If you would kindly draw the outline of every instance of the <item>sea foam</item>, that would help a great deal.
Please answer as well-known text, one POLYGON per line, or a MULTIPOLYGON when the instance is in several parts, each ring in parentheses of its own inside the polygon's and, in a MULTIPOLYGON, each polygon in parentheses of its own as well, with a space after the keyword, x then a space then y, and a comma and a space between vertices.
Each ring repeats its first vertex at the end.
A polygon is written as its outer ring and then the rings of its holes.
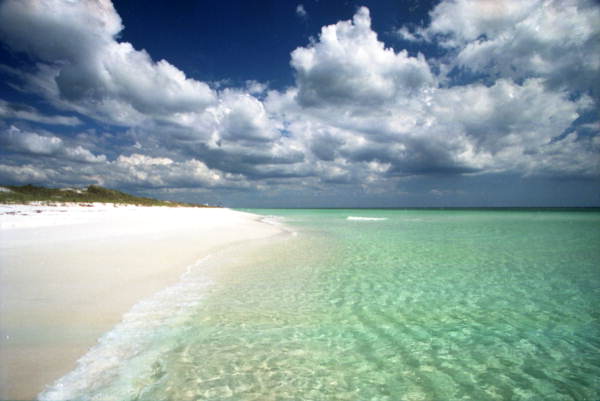
POLYGON ((353 216, 349 216, 345 219, 347 220, 362 221, 383 221, 388 219, 384 217, 369 217, 353 216))

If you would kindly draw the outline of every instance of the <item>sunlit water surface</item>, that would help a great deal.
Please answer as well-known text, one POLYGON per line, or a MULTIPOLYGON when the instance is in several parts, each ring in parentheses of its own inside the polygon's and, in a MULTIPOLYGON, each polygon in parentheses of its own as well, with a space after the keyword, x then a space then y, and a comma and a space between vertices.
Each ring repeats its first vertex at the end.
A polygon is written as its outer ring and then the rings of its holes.
POLYGON ((563 211, 387 210, 252 210, 297 231, 297 235, 283 235, 257 247, 215 255, 191 269, 181 283, 140 304, 82 360, 77 370, 61 379, 40 396, 44 399, 118 400, 599 400, 600 392, 600 212, 563 211))

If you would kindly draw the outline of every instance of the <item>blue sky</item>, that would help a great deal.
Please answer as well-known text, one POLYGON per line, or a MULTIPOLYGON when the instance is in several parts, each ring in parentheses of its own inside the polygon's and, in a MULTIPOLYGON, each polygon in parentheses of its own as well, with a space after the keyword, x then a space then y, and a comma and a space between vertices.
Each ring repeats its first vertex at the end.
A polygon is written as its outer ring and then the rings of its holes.
POLYGON ((176 2, 156 1, 126 1, 113 2, 126 27, 123 31, 120 39, 145 49, 156 59, 165 58, 192 78, 207 81, 227 80, 231 84, 242 84, 249 79, 266 82, 273 88, 283 89, 294 84, 294 77, 289 65, 291 51, 319 34, 321 27, 351 18, 360 6, 367 6, 371 12, 373 28, 389 40, 389 46, 395 46, 399 51, 408 44, 398 40, 395 30, 403 24, 419 24, 428 21, 428 13, 436 1, 312 1, 301 3, 286 1, 261 1, 258 7, 256 2, 240 1, 207 2, 189 1, 176 2), (143 19, 138 15, 142 8, 144 13, 143 19), (155 27, 149 32, 148 26, 155 27))
POLYGON ((546 206, 600 206, 600 4, 591 0, 559 0, 345 1, 192 2, 142 1, 2 0, 0 4, 0 180, 3 184, 43 184, 53 186, 77 186, 97 184, 159 198, 224 204, 239 207, 546 206))

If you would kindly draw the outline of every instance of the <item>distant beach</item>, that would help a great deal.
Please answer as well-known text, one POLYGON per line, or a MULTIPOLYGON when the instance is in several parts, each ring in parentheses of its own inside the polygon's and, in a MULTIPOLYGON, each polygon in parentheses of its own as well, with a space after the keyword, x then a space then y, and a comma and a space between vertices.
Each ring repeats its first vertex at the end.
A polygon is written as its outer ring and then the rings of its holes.
POLYGON ((74 368, 76 360, 95 344, 99 337, 119 322, 127 311, 138 302, 164 288, 175 284, 188 268, 212 253, 241 242, 273 236, 282 231, 277 226, 261 222, 258 216, 226 209, 142 207, 107 204, 78 204, 50 206, 35 205, 0 205, 0 399, 32 399, 48 385, 74 368))

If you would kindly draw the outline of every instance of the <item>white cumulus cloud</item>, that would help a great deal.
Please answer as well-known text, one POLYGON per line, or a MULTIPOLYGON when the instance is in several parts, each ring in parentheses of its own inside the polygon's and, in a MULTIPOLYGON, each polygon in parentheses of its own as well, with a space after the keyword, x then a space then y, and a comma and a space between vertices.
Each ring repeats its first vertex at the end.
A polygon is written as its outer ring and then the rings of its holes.
POLYGON ((110 1, 22 0, 7 0, 0 5, 0 37, 14 49, 25 52, 39 61, 36 72, 27 76, 27 84, 49 98, 55 105, 123 125, 153 117, 159 118, 168 116, 176 112, 202 110, 215 101, 215 95, 206 83, 187 78, 184 73, 165 60, 154 61, 146 51, 135 49, 130 43, 117 41, 117 35, 123 28, 120 18, 110 1))
MULTIPOLYGON (((296 81, 291 87, 277 90, 251 79, 238 88, 223 86, 213 90, 207 83, 192 79, 166 60, 155 60, 146 51, 136 49, 134 44, 118 41, 124 26, 110 1, 6 0, 0 4, 0 38, 14 51, 25 52, 37 62, 29 69, 8 71, 23 80, 22 90, 36 92, 59 109, 77 112, 109 126, 120 125, 128 128, 118 135, 92 132, 74 139, 59 133, 33 129, 11 122, 0 126, 0 137, 6 150, 17 154, 22 168, 16 167, 17 161, 4 165, 4 174, 14 173, 15 177, 66 177, 70 180, 89 179, 117 185, 156 188, 190 188, 321 189, 329 185, 383 192, 409 177, 467 177, 501 173, 520 176, 599 178, 598 162, 600 126, 592 111, 599 109, 600 61, 600 7, 591 0, 450 0, 440 2, 431 12, 431 23, 426 26, 403 26, 394 30, 404 40, 438 47, 440 57, 389 47, 372 27, 369 9, 360 7, 352 19, 325 26, 314 39, 290 52, 290 65, 296 81), (81 138, 91 138, 89 147, 81 138)), ((43 115, 35 109, 0 101, 0 117, 38 123, 72 126, 82 121, 75 117, 43 115)), ((307 14, 301 3, 295 11, 302 17, 307 14)), ((438 185, 429 194, 443 194, 438 185)))
POLYGON ((372 106, 393 100, 398 97, 414 94, 434 84, 435 80, 426 61, 422 55, 410 57, 406 51, 396 52, 377 39, 377 35, 371 28, 370 10, 362 6, 351 21, 343 21, 322 28, 318 41, 307 47, 299 47, 291 53, 291 64, 296 73, 298 89, 297 99, 302 106, 331 106, 349 104, 360 106, 372 106))

